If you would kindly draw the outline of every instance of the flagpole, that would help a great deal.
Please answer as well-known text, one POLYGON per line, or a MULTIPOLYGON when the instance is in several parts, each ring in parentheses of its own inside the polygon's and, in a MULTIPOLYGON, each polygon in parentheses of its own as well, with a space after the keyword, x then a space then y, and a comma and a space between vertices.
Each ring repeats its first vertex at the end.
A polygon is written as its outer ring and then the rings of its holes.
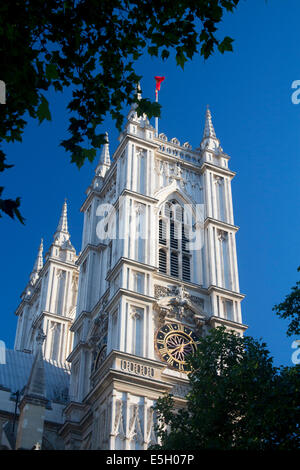
MULTIPOLYGON (((156 85, 155 94, 155 100, 157 104, 158 102, 158 91, 160 90, 160 86, 161 84, 165 79, 165 77, 157 76, 155 76, 156 85)), ((158 137, 158 117, 156 117, 155 120, 155 137, 158 137)))
MULTIPOLYGON (((155 117, 155 136, 158 137, 158 117, 155 117)), ((158 91, 156 88, 155 93, 156 98, 155 101, 158 102, 158 91)))

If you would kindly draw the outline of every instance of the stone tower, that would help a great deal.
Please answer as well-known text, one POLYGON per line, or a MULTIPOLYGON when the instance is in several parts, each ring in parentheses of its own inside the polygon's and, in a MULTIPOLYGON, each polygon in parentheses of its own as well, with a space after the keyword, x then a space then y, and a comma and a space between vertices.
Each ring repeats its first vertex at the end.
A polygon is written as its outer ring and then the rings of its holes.
POLYGON ((81 209, 84 215, 82 246, 77 262, 80 271, 76 317, 70 329, 74 334, 74 347, 68 359, 71 363, 70 402, 65 411, 66 421, 60 432, 68 449, 145 449, 155 442, 152 407, 156 399, 165 392, 172 392, 178 404, 182 404, 188 385, 185 357, 197 347, 197 339, 212 327, 223 325, 242 334, 246 327, 242 323, 240 304, 244 296, 239 293, 238 271, 235 238, 238 227, 234 225, 231 189, 231 181, 235 174, 228 167, 229 157, 221 147, 213 126, 210 110, 206 111, 204 134, 199 148, 193 149, 187 141, 181 144, 177 138, 168 139, 164 133, 156 135, 146 116, 138 117, 134 105, 129 112, 125 128, 119 138, 119 144, 111 160, 107 136, 93 180, 87 190, 87 197, 81 209))
POLYGON ((73 338, 70 327, 74 319, 77 299, 78 269, 75 263, 77 258, 75 250, 70 241, 67 218, 67 206, 66 201, 63 206, 58 226, 55 232, 53 241, 48 252, 45 257, 45 263, 43 257, 43 240, 40 245, 37 258, 28 283, 21 296, 21 302, 16 311, 18 322, 15 343, 15 350, 35 353, 37 332, 41 329, 46 336, 43 346, 43 357, 47 360, 51 360, 60 364, 64 363, 72 348, 73 338))

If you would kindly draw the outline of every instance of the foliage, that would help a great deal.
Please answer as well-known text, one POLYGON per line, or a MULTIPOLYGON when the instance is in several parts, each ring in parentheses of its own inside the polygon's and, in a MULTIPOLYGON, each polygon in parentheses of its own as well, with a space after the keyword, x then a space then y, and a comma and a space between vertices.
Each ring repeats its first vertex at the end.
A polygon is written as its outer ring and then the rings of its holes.
MULTIPOLYGON (((51 112, 45 94, 50 87, 59 92, 70 86, 72 90, 72 98, 67 107, 70 113, 69 128, 70 137, 60 144, 70 153, 72 161, 80 168, 86 159, 93 160, 99 147, 105 142, 105 135, 99 132, 99 127, 109 112, 120 130, 123 121, 122 108, 137 101, 136 86, 141 77, 134 72, 134 63, 146 51, 152 56, 168 59, 171 51, 175 50, 177 64, 183 68, 186 61, 199 52, 206 60, 217 48, 221 53, 232 50, 232 39, 227 36, 221 40, 217 38, 217 28, 226 12, 232 12, 240 0, 163 0, 71 0, 11 0, 0 4, 0 62, 1 78, 6 84, 7 96, 6 105, 0 105, 0 141, 10 142, 21 141, 28 117, 40 121, 51 120, 51 112)), ((149 118, 160 115, 160 105, 144 98, 138 104, 138 114, 146 113, 149 118)), ((18 209, 19 201, 1 200, 0 209, 11 216, 16 215, 21 221, 18 209)), ((0 170, 6 169, 4 152, 0 149, 0 170)))
MULTIPOLYGON (((295 286, 291 287, 291 292, 287 295, 286 295, 285 299, 281 304, 275 305, 273 309, 280 318, 285 319, 289 319, 290 321, 287 332, 288 337, 294 334, 299 335, 300 333, 300 281, 297 281, 295 286)), ((300 267, 298 267, 298 272, 300 271, 300 267)))
POLYGON ((247 336, 243 338, 222 328, 213 329, 206 337, 201 339, 196 354, 189 359, 191 370, 189 377, 191 389, 187 396, 187 406, 182 409, 176 409, 174 398, 170 395, 159 398, 156 405, 157 421, 157 431, 163 449, 178 449, 191 450, 210 449, 227 450, 231 449, 246 450, 269 450, 274 449, 287 450, 300 448, 300 432, 299 428, 300 416, 300 366, 275 368, 265 344, 247 336))

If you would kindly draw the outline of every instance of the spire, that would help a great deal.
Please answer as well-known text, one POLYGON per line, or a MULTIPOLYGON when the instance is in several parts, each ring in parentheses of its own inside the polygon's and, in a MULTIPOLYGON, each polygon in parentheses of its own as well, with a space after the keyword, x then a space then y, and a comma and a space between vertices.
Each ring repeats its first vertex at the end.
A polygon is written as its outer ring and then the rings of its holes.
POLYGON ((215 130, 213 125, 211 112, 208 105, 207 106, 205 118, 205 124, 203 136, 201 143, 201 148, 202 150, 206 149, 213 150, 217 151, 217 149, 221 149, 219 140, 216 136, 215 130))
POLYGON ((56 231, 54 235, 54 240, 60 245, 61 245, 66 241, 70 239, 70 235, 68 230, 67 211, 67 204, 66 199, 63 205, 61 214, 58 225, 56 231))
POLYGON ((20 412, 17 431, 16 442, 15 449, 33 449, 36 443, 42 444, 44 429, 45 412, 48 401, 46 394, 46 381, 44 363, 42 349, 42 345, 45 335, 40 327, 36 339, 37 343, 36 352, 33 361, 29 378, 19 405, 20 412))
POLYGON ((111 164, 109 148, 109 139, 107 131, 105 134, 106 142, 103 146, 98 165, 97 166, 95 172, 97 176, 101 176, 104 177, 111 164))
POLYGON ((67 214, 67 204, 65 199, 63 206, 59 222, 57 229, 57 231, 68 233, 68 229, 67 214))
POLYGON ((212 137, 212 138, 216 138, 216 136, 212 120, 211 112, 208 105, 207 106, 205 121, 205 126, 204 131, 203 138, 212 137))
POLYGON ((41 269, 42 269, 43 265, 43 239, 41 239, 37 257, 35 261, 33 269, 30 276, 30 280, 33 282, 31 283, 35 283, 38 277, 38 274, 41 269))
POLYGON ((43 332, 42 328, 40 328, 36 337, 36 341, 37 345, 36 348, 36 352, 31 371, 29 379, 25 391, 25 395, 29 395, 41 398, 46 400, 46 393, 45 376, 44 363, 42 349, 42 344, 46 337, 43 332))

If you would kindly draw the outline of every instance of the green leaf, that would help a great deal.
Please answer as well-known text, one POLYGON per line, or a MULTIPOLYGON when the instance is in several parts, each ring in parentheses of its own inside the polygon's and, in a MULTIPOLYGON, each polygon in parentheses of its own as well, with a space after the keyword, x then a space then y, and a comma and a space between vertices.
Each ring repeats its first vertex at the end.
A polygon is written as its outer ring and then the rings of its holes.
POLYGON ((165 60, 169 57, 170 53, 168 50, 164 49, 161 54, 162 59, 165 60))
POLYGON ((223 54, 226 51, 233 51, 232 42, 233 44, 233 39, 227 36, 223 39, 223 40, 218 46, 219 51, 223 54))
POLYGON ((46 98, 42 95, 41 96, 41 100, 39 106, 37 110, 37 115, 40 125, 46 118, 46 120, 51 121, 51 116, 49 108, 49 104, 46 98))
POLYGON ((177 64, 178 65, 183 69, 184 69, 184 65, 187 60, 187 59, 184 54, 182 50, 180 48, 177 52, 176 56, 176 60, 177 64))
POLYGON ((83 148, 82 151, 83 154, 85 158, 87 158, 90 162, 94 162, 93 161, 96 155, 96 149, 92 148, 91 149, 87 149, 83 148))
POLYGON ((57 79, 59 78, 59 76, 56 65, 52 63, 48 64, 47 63, 46 70, 46 77, 48 80, 57 79))
POLYGON ((158 56, 158 47, 156 46, 150 46, 152 47, 148 47, 148 53, 152 56, 158 56))

